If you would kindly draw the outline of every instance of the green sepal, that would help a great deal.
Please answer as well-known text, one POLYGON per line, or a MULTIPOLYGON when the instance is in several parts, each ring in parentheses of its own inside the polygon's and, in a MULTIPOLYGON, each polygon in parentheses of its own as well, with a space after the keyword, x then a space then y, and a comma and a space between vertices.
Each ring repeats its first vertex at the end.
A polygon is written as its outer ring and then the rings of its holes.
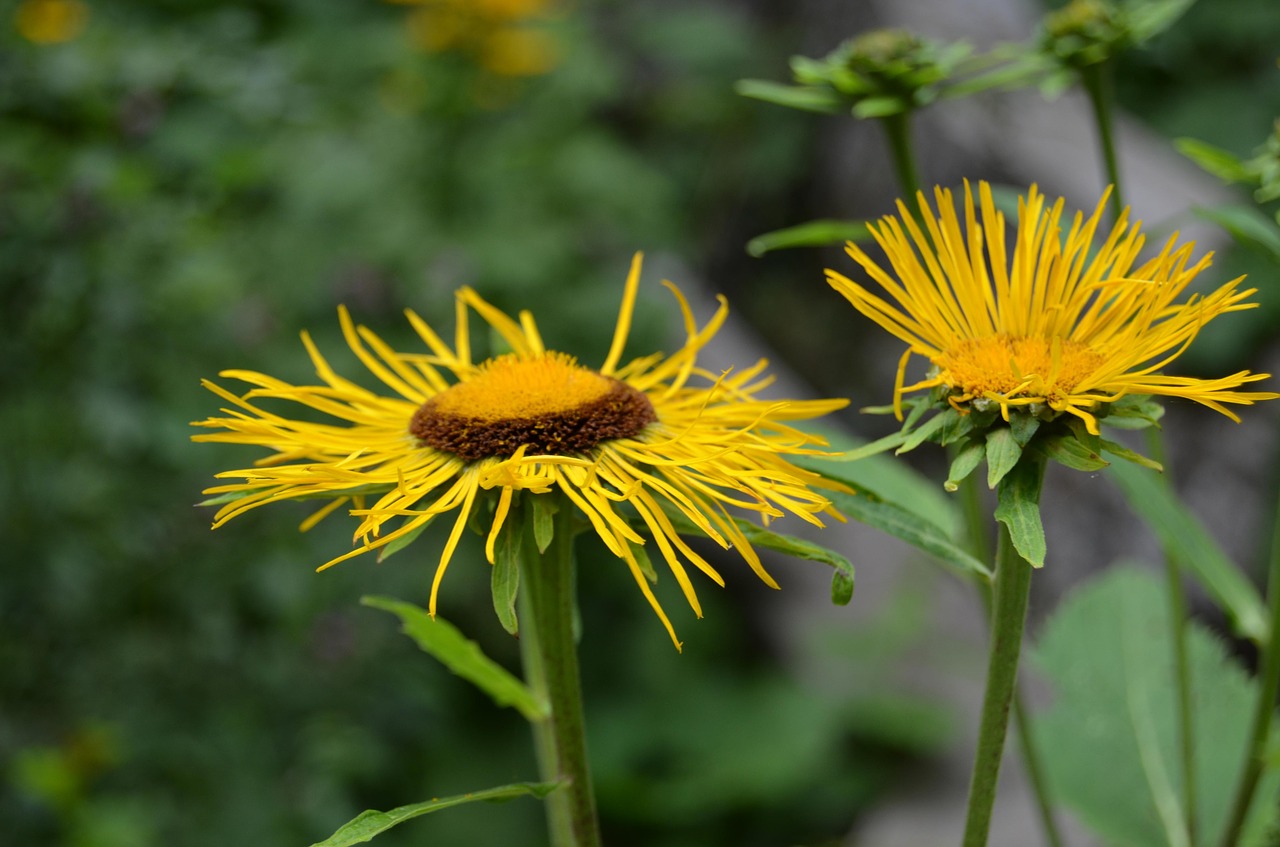
POLYGON ((1187 510, 1174 494, 1165 480, 1148 470, 1126 463, 1115 463, 1106 473, 1120 488, 1131 508, 1141 517, 1167 550, 1171 551, 1184 570, 1194 575, 1228 616, 1235 633, 1260 645, 1266 642, 1269 630, 1267 610, 1253 583, 1245 577, 1221 549, 1196 516, 1187 510))
POLYGON ((486 790, 430 800, 425 802, 399 807, 386 812, 371 810, 365 811, 341 827, 328 838, 310 847, 343 847, 371 841, 374 837, 407 820, 454 806, 483 801, 490 802, 503 802, 522 796, 532 796, 541 800, 558 787, 561 783, 539 783, 526 782, 511 784, 486 790))
POLYGON ((769 252, 781 249, 839 244, 850 241, 857 242, 865 241, 870 238, 870 232, 865 221, 849 220, 819 219, 762 234, 749 240, 745 249, 751 256, 759 258, 769 252))
POLYGON ((656 584, 658 580, 658 576, 649 556, 645 545, 634 544, 630 544, 631 551, 640 570, 650 584, 656 584))
POLYGON ((1104 451, 1134 464, 1159 472, 1163 472, 1163 467, 1161 463, 1140 454, 1120 444, 1103 438, 1101 442, 1104 451))
POLYGON ((366 596, 360 601, 363 605, 388 611, 398 616, 402 622, 402 631, 413 639, 423 651, 433 656, 455 674, 464 678, 482 690, 500 706, 510 706, 516 709, 529 721, 545 720, 550 709, 519 679, 484 655, 479 646, 442 618, 432 618, 426 611, 414 605, 386 597, 366 596))
POLYGON ((521 558, 525 549, 525 510, 514 503, 496 541, 494 562, 491 572, 491 593, 495 612, 505 631, 514 636, 518 636, 519 628, 516 606, 519 591, 521 558))
POLYGON ((908 433, 900 430, 881 438, 835 456, 827 457, 830 461, 851 462, 877 455, 901 446, 907 439, 908 433))
POLYGON ((228 492, 197 502, 194 506, 199 507, 222 505, 240 500, 253 494, 258 493, 261 489, 228 492))
POLYGON ((1034 447, 1046 458, 1071 469, 1089 472, 1096 471, 1108 466, 1109 462, 1102 458, 1100 454, 1088 448, 1073 436, 1053 435, 1036 440, 1034 447))
POLYGON ((857 102, 852 108, 852 113, 854 117, 865 119, 870 118, 882 118, 906 112, 915 108, 916 104, 911 100, 895 96, 877 96, 863 99, 857 102))
POLYGON ((1021 447, 1025 447, 1038 430, 1041 424, 1041 420, 1033 415, 1015 410, 1010 413, 1009 427, 1015 442, 1021 447))
POLYGON ((804 86, 792 86, 768 80, 745 79, 735 82, 734 91, 739 95, 786 107, 800 110, 831 114, 838 112, 841 106, 841 98, 834 92, 828 88, 804 86))
POLYGON ((963 414, 957 413, 955 417, 949 417, 943 424, 938 434, 937 442, 941 445, 946 446, 963 438, 973 431, 976 422, 974 414, 963 414))
POLYGON ((1105 417, 1100 420, 1103 424, 1117 429, 1130 430, 1141 430, 1153 426, 1159 427, 1159 422, 1164 414, 1164 406, 1147 395, 1126 395, 1113 403, 1107 408, 1105 417))
POLYGON ((998 490, 998 504, 994 514, 995 518, 1006 526, 1014 546, 1020 555, 1034 567, 1043 567, 1046 553, 1046 543, 1039 505, 1039 501, 1045 466, 1043 457, 1029 450, 1016 465, 1003 477, 998 490))
POLYGON ((958 451, 951 464, 948 478, 944 484, 944 489, 950 492, 958 490, 959 484, 981 464, 986 454, 986 441, 974 439, 968 443, 958 451))
POLYGON ((999 427, 986 431, 987 487, 993 490, 1017 464, 1023 452, 1022 445, 1017 441, 1010 427, 999 427))
POLYGON ((1098 454, 1102 454, 1102 441, 1100 436, 1089 432, 1085 422, 1079 418, 1073 417, 1067 421, 1067 426, 1073 437, 1089 450, 1098 454))
POLYGON ((397 538, 380 548, 376 562, 381 563, 391 556, 409 546, 424 532, 434 519, 432 517, 415 529, 397 538))
POLYGON ((539 553, 545 553, 554 538, 554 516, 558 510, 558 497, 533 494, 528 498, 532 503, 532 525, 533 535, 539 553))
POLYGON ((1140 44, 1170 27, 1194 4, 1195 0, 1145 0, 1145 2, 1128 4, 1124 7, 1127 18, 1128 27, 1135 43, 1140 44))

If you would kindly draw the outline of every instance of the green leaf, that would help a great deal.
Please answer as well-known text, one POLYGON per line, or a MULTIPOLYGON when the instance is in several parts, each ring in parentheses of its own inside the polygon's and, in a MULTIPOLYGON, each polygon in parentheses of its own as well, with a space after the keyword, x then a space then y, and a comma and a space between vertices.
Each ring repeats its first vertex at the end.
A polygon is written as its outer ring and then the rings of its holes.
POLYGON ((1038 430, 1041 424, 1041 420, 1029 414, 1020 413, 1015 410, 1010 417, 1010 430, 1016 443, 1021 447, 1025 447, 1038 430))
POLYGON ((959 484, 982 462, 986 454, 986 445, 984 441, 975 440, 970 442, 958 451, 951 464, 948 478, 944 485, 945 490, 952 492, 958 490, 959 484))
POLYGON ((525 684, 505 669, 485 656, 477 644, 467 639, 452 625, 440 618, 433 618, 424 610, 414 605, 386 597, 366 596, 361 601, 363 605, 388 611, 400 617, 404 632, 412 638, 420 648, 440 661, 454 673, 468 680, 489 695, 499 706, 513 706, 529 721, 543 720, 548 714, 548 706, 539 700, 525 684))
POLYGON ((1183 137, 1175 139, 1174 143, 1179 152, 1191 159, 1201 168, 1228 183, 1241 182, 1249 183, 1254 181, 1254 176, 1239 157, 1229 151, 1196 139, 1183 137))
POLYGON ((1117 463, 1108 468, 1107 475, 1119 486, 1130 506, 1147 524, 1167 550, 1171 551, 1185 570, 1194 575, 1229 617, 1236 633, 1259 644, 1265 642, 1268 631, 1268 617, 1263 602, 1253 584, 1245 578, 1204 528, 1200 521, 1179 502, 1163 479, 1150 471, 1127 463, 1117 463))
POLYGON ((1194 4, 1195 0, 1146 0, 1125 5, 1129 29, 1136 43, 1140 44, 1170 27, 1194 4))
POLYGON ((757 258, 775 250, 800 247, 824 246, 852 241, 865 241, 871 236, 865 221, 820 219, 765 233, 750 240, 745 247, 748 253, 757 258))
POLYGON ((894 452, 897 456, 913 450, 937 433, 950 426, 954 426, 954 419, 960 415, 956 410, 949 408, 936 415, 920 426, 909 433, 901 446, 894 452))
POLYGON ((1280 262, 1280 227, 1269 217, 1255 208, 1239 206, 1198 207, 1192 207, 1192 212, 1198 216, 1222 226, 1240 244, 1264 255, 1276 262, 1280 262))
POLYGON ((386 812, 367 810, 341 827, 324 841, 315 843, 310 847, 343 847, 371 841, 374 837, 391 828, 410 819, 451 807, 476 802, 502 802, 523 796, 533 796, 541 800, 558 787, 560 783, 537 783, 523 782, 477 792, 436 799, 416 804, 399 807, 386 812))
POLYGON ((900 446, 907 440, 908 434, 901 430, 876 440, 851 449, 841 454, 829 457, 825 460, 833 462, 856 462, 883 453, 900 446))
POLYGON ((519 628, 516 607, 520 578, 520 562, 525 545, 524 538, 523 513, 513 509, 499 534, 495 547, 495 559, 491 574, 491 590, 494 609, 504 629, 511 635, 518 635, 519 628))
POLYGON ((1101 422, 1105 425, 1114 428, 1126 430, 1139 430, 1158 425, 1159 420, 1164 416, 1164 407, 1149 396, 1139 395, 1128 395, 1115 402, 1101 422))
POLYGON ((381 563, 391 556, 412 544, 428 527, 434 518, 430 518, 420 526, 388 543, 379 550, 377 561, 381 563))
MULTIPOLYGON (((735 523, 752 546, 768 549, 788 555, 829 565, 835 569, 832 588, 832 599, 836 604, 845 605, 852 599, 854 579, 854 567, 843 555, 805 539, 774 532, 745 520, 735 518, 735 523)), ((674 507, 664 504, 664 512, 681 535, 700 535, 704 534, 684 514, 674 507)))
POLYGON ((554 516, 558 510, 557 497, 533 494, 529 498, 532 503, 532 511, 533 533, 539 553, 545 553, 554 537, 554 516))
MULTIPOLYGON (((1045 673, 1053 691, 1053 707, 1033 722, 1055 798, 1064 803, 1108 845, 1188 844, 1180 807, 1182 792, 1176 691, 1166 588, 1155 575, 1124 566, 1111 568, 1070 595, 1050 619, 1029 658, 1045 673)), ((1217 845, 1244 756, 1256 689, 1242 669, 1230 662, 1222 642, 1193 621, 1188 632, 1199 825, 1194 844, 1217 845)), ((1264 832, 1275 817, 1276 772, 1269 774, 1260 789, 1240 847, 1262 844, 1264 832)))
POLYGON ((1000 482, 1016 465, 1022 453, 1022 446, 1017 442, 1011 429, 1007 427, 998 427, 988 431, 986 437, 986 454, 988 467, 987 482, 989 488, 994 490, 1000 482))
POLYGON ((840 110, 841 99, 836 93, 828 89, 816 87, 797 87, 766 80, 744 79, 734 84, 734 91, 740 95, 794 109, 824 113, 834 113, 840 110))
POLYGON ((1102 469, 1110 464, 1098 453, 1090 449, 1071 436, 1055 435, 1042 438, 1036 442, 1035 447, 1046 458, 1073 469, 1090 472, 1102 469))
POLYGON ((1021 556, 1034 567, 1042 567, 1045 561, 1046 544, 1039 506, 1039 499, 1044 470, 1044 458, 1036 454, 1028 452, 1003 479, 998 489, 998 504, 994 514, 997 520, 1005 524, 1015 547, 1021 556))
POLYGON ((895 503, 883 499, 870 490, 860 489, 856 493, 826 492, 836 508, 847 516, 892 535, 931 555, 963 576, 970 577, 975 575, 989 581, 991 574, 989 567, 975 558, 945 531, 922 516, 895 503))
POLYGON ((1158 472, 1163 472, 1163 466, 1158 462, 1140 454, 1118 443, 1103 438, 1101 443, 1104 450, 1109 453, 1130 462, 1158 472))

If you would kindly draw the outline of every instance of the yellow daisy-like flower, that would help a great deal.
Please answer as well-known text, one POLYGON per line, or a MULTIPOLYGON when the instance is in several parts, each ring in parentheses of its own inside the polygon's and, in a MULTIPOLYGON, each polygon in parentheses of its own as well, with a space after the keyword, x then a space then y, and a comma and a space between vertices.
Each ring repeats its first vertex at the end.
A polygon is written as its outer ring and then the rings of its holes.
POLYGON ((457 513, 431 587, 429 610, 435 614, 439 585, 465 526, 485 495, 497 496, 485 554, 494 563, 495 545, 517 491, 536 496, 559 492, 573 503, 612 553, 623 560, 678 647, 672 625, 653 595, 636 552, 647 540, 634 529, 629 515, 647 529, 695 612, 702 613, 682 558, 723 586, 722 576, 680 537, 670 515, 681 515, 725 549, 732 545, 766 584, 777 587, 728 510, 749 510, 766 520, 790 513, 821 527, 820 512, 842 519, 810 485, 831 487, 831 483, 786 461, 786 454, 811 454, 825 442, 784 422, 819 416, 848 405, 846 400, 768 401, 757 396, 770 382, 764 360, 744 370, 716 375, 697 367, 697 355, 726 320, 727 303, 700 329, 681 291, 667 282, 683 313, 687 339, 674 355, 653 354, 621 364, 638 288, 641 256, 632 262, 610 351, 600 369, 586 368, 567 355, 546 349, 530 312, 511 318, 465 287, 457 293, 456 335, 452 349, 412 310, 407 318, 427 347, 423 353, 398 353, 340 309, 341 326, 350 349, 393 394, 372 392, 336 374, 304 331, 302 338, 323 384, 296 386, 254 371, 232 370, 220 374, 255 387, 241 397, 208 380, 204 385, 231 404, 225 415, 194 423, 220 432, 194 436, 194 440, 260 445, 276 451, 253 467, 218 474, 239 481, 210 488, 205 493, 233 498, 217 512, 214 527, 266 503, 319 496, 335 498, 303 524, 304 531, 347 502, 360 522, 354 533, 357 548, 324 564, 319 570, 410 536, 440 514, 457 513), (510 347, 511 352, 475 362, 469 334, 469 310, 476 311, 510 347), (256 403, 262 399, 291 401, 335 418, 338 423, 314 423, 273 414, 256 403))
POLYGON ((1012 407, 1044 416, 1066 413, 1080 417, 1095 435, 1104 405, 1127 395, 1159 395, 1188 398, 1240 421, 1224 404, 1248 405, 1280 394, 1236 390, 1270 375, 1243 371, 1215 380, 1158 373, 1184 351, 1205 324, 1220 314, 1257 307, 1246 300, 1256 289, 1239 290, 1240 277, 1207 294, 1176 302, 1188 285, 1211 262, 1208 254, 1191 264, 1194 242, 1177 245, 1176 233, 1156 256, 1134 267, 1145 241, 1138 224, 1129 226, 1127 208, 1091 258, 1090 253, 1102 219, 1106 194, 1090 217, 1077 213, 1063 238, 1063 199, 1049 207, 1034 185, 1019 203, 1019 226, 1011 256, 1006 250, 1004 215, 996 210, 988 183, 980 183, 980 215, 966 181, 962 223, 950 190, 935 189, 936 213, 917 195, 924 232, 900 200, 898 217, 888 216, 869 228, 893 267, 891 275, 852 242, 845 249, 891 299, 881 297, 833 270, 827 270, 827 281, 861 312, 910 346, 901 359, 895 384, 894 409, 900 420, 903 393, 942 387, 957 411, 998 407, 1006 422, 1012 407), (927 379, 904 387, 905 370, 912 354, 925 357, 934 365, 927 379))

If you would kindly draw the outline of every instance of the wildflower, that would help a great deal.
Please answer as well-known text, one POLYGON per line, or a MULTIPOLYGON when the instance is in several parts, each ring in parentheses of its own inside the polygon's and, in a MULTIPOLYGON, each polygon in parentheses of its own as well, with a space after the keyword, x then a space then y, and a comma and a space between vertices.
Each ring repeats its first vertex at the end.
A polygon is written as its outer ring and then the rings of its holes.
POLYGON ((1160 373, 1184 351, 1207 323, 1221 314, 1257 307, 1247 300, 1257 289, 1239 289, 1242 277, 1178 302, 1186 287, 1211 263, 1209 254, 1192 263, 1193 242, 1178 245, 1175 234, 1154 257, 1137 264, 1144 243, 1139 224, 1129 225, 1127 208, 1091 257, 1106 197, 1088 218, 1077 212, 1064 239, 1062 199, 1049 207, 1035 187, 1019 203, 1019 225, 1011 256, 1006 252, 1004 216, 996 210, 988 184, 980 183, 980 210, 966 182, 962 223, 950 190, 935 190, 936 214, 918 194, 923 231, 900 201, 898 217, 887 217, 871 229, 894 271, 889 274, 852 242, 846 250, 888 296, 888 300, 830 269, 827 281, 861 312, 909 345, 899 364, 893 406, 900 420, 904 393, 934 388, 951 408, 962 414, 997 410, 1006 423, 1014 411, 1049 421, 1065 413, 1082 420, 1089 434, 1098 435, 1098 424, 1123 397, 1157 395, 1191 399, 1239 421, 1227 404, 1247 405, 1279 394, 1238 390, 1269 375, 1243 371, 1213 380, 1160 373), (904 386, 908 360, 913 354, 925 357, 934 366, 925 380, 904 386))
POLYGON ((785 455, 813 453, 822 440, 785 423, 821 415, 847 405, 845 400, 769 401, 756 396, 770 383, 764 359, 743 370, 714 375, 698 367, 697 356, 728 315, 724 299, 710 322, 699 328, 684 296, 668 282, 683 315, 687 339, 673 355, 653 354, 622 363, 638 288, 641 256, 631 266, 610 351, 599 369, 587 368, 566 354, 547 349, 529 311, 513 319, 465 287, 457 292, 457 329, 451 348, 413 311, 406 314, 427 350, 398 353, 341 309, 339 315, 345 339, 362 364, 392 392, 374 393, 335 373, 305 331, 302 337, 322 384, 296 386, 254 371, 230 370, 220 375, 254 387, 240 396, 208 380, 206 386, 232 405, 225 414, 193 424, 219 431, 195 436, 195 440, 259 445, 275 451, 255 466, 218 474, 236 481, 207 489, 221 505, 214 527, 266 503, 318 497, 333 499, 302 525, 304 530, 347 503, 357 519, 356 548, 322 565, 321 570, 349 558, 409 541, 437 516, 453 513, 453 524, 433 579, 429 609, 434 614, 441 580, 469 520, 485 522, 489 563, 515 498, 559 494, 577 509, 611 552, 623 560, 674 641, 674 629, 649 588, 653 575, 641 529, 653 540, 696 614, 702 613, 683 561, 723 585, 723 578, 678 533, 691 527, 726 548, 733 546, 763 582, 777 588, 729 510, 753 511, 766 521, 790 513, 819 526, 819 512, 839 516, 809 485, 832 485, 787 461, 785 455), (476 362, 468 328, 469 311, 476 312, 511 350, 476 362), (276 414, 259 405, 260 400, 290 401, 337 420, 319 424, 276 414))

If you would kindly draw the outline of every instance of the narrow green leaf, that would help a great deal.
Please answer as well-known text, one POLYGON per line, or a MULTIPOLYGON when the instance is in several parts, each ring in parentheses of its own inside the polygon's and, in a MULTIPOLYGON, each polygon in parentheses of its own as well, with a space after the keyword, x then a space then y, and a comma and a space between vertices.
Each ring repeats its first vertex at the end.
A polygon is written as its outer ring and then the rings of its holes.
POLYGON ((431 518, 417 528, 394 540, 379 549, 377 560, 380 563, 396 553, 404 549, 414 542, 427 528, 434 518, 431 518))
POLYGON ((1109 462, 1102 458, 1100 454, 1090 449, 1071 436, 1055 435, 1038 440, 1034 448, 1048 459, 1073 469, 1088 472, 1096 471, 1108 466, 1109 462))
POLYGON ((948 478, 944 485, 945 490, 952 492, 958 490, 959 484, 982 462, 986 454, 986 445, 984 441, 974 440, 965 445, 956 455, 951 464, 948 478))
MULTIPOLYGON (((1053 706, 1035 719, 1035 730, 1055 797, 1097 834, 1099 843, 1118 845, 1219 844, 1235 784, 1242 767, 1257 686, 1241 668, 1232 662, 1221 640, 1193 621, 1189 625, 1188 649, 1194 716, 1195 781, 1198 797, 1197 832, 1188 839, 1181 813, 1180 735, 1167 590, 1156 574, 1131 566, 1110 567, 1069 594, 1048 621, 1029 656, 1049 681, 1053 706)), ((1276 817, 1276 773, 1270 773, 1261 788, 1239 847, 1258 847, 1269 842, 1263 835, 1276 817)))
POLYGON ((521 512, 513 510, 500 532, 495 547, 495 559, 491 573, 491 590, 494 609, 504 629, 511 635, 518 635, 519 628, 516 607, 520 578, 520 560, 525 546, 523 542, 524 527, 521 512))
POLYGON ((500 706, 513 706, 529 721, 544 719, 548 714, 547 706, 537 698, 525 684, 505 669, 485 656, 478 645, 464 636, 452 625, 440 618, 433 618, 424 610, 414 605, 386 597, 366 596, 361 601, 363 605, 391 612, 401 619, 404 632, 414 640, 420 648, 440 661, 454 673, 468 680, 486 693, 500 706))
POLYGON ((953 409, 949 408, 931 418, 923 424, 910 432, 900 448, 894 452, 897 456, 913 450, 925 441, 930 439, 933 435, 954 424, 954 418, 958 417, 960 413, 953 409))
POLYGON ((820 219, 769 232, 751 239, 745 248, 749 254, 757 258, 775 250, 801 247, 824 246, 852 241, 858 242, 867 240, 870 236, 866 223, 862 221, 820 219))
POLYGON ((1158 425, 1159 420, 1164 416, 1164 406, 1147 396, 1137 395, 1129 395, 1115 402, 1111 407, 1106 417, 1101 421, 1104 425, 1114 428, 1126 430, 1139 430, 1158 425))
POLYGON ((1231 152, 1194 138, 1181 137, 1174 140, 1175 147, 1185 156, 1189 158, 1204 170, 1228 183, 1241 182, 1252 182, 1255 178, 1240 158, 1231 152))
POLYGON ((830 114, 838 111, 841 103, 839 96, 831 90, 817 87, 797 87, 766 80, 744 79, 735 83, 734 89, 736 94, 790 108, 830 114))
POLYGON ((1103 448, 1106 452, 1133 463, 1158 472, 1163 472, 1163 466, 1158 462, 1140 454, 1118 443, 1103 438, 1102 443, 1103 448))
POLYGON ((1010 537, 1019 554, 1034 567, 1043 567, 1046 554, 1046 543, 1039 506, 1039 499, 1044 470, 1044 458, 1036 454, 1028 452, 1003 479, 998 490, 998 504, 994 514, 997 520, 1005 524, 1009 531, 1010 537))
POLYGON ((258 492, 256 491, 238 491, 221 494, 198 502, 194 506, 201 507, 220 505, 237 501, 258 492))
POLYGON ((1168 28, 1175 22, 1194 4, 1195 0, 1146 0, 1146 2, 1127 4, 1126 9, 1129 27, 1136 43, 1140 44, 1168 28))
POLYGON ((416 804, 399 807, 385 812, 370 810, 364 812, 341 827, 324 841, 315 843, 310 847, 343 847, 371 841, 374 837, 407 820, 444 809, 475 802, 503 802, 522 796, 531 796, 542 799, 558 787, 560 783, 536 783, 524 782, 476 792, 436 799, 416 804))
POLYGON ((998 427, 988 431, 986 438, 986 453, 988 469, 987 482, 989 488, 993 490, 1016 465, 1022 453, 1022 448, 1009 427, 998 427))
POLYGON ((856 493, 826 492, 837 509, 847 516, 892 535, 931 555, 961 575, 989 580, 991 573, 989 567, 972 556, 944 530, 920 515, 887 500, 866 489, 860 489, 856 493))
POLYGON ((852 462, 857 461, 880 454, 900 446, 907 440, 908 435, 901 430, 838 455, 827 457, 827 461, 852 462))
POLYGON ((1192 207, 1193 213, 1222 227, 1240 244, 1264 255, 1276 262, 1280 262, 1280 227, 1269 217, 1254 207, 1235 206, 1203 207, 1192 207))
POLYGON ((1108 469, 1107 475, 1119 486, 1130 506, 1147 524, 1160 540, 1165 549, 1173 552, 1184 569, 1195 576, 1228 616, 1237 634, 1260 644, 1267 640, 1268 619, 1264 604, 1252 582, 1245 578, 1204 528, 1200 521, 1180 503, 1163 480, 1149 470, 1126 463, 1115 463, 1108 469))
POLYGON ((556 497, 533 494, 528 498, 532 503, 533 534, 539 553, 545 553, 554 537, 554 516, 558 509, 556 497))
POLYGON ((949 418, 943 425, 938 434, 938 444, 945 446, 955 442, 966 436, 974 429, 975 417, 972 413, 963 415, 958 414, 954 417, 949 418))

